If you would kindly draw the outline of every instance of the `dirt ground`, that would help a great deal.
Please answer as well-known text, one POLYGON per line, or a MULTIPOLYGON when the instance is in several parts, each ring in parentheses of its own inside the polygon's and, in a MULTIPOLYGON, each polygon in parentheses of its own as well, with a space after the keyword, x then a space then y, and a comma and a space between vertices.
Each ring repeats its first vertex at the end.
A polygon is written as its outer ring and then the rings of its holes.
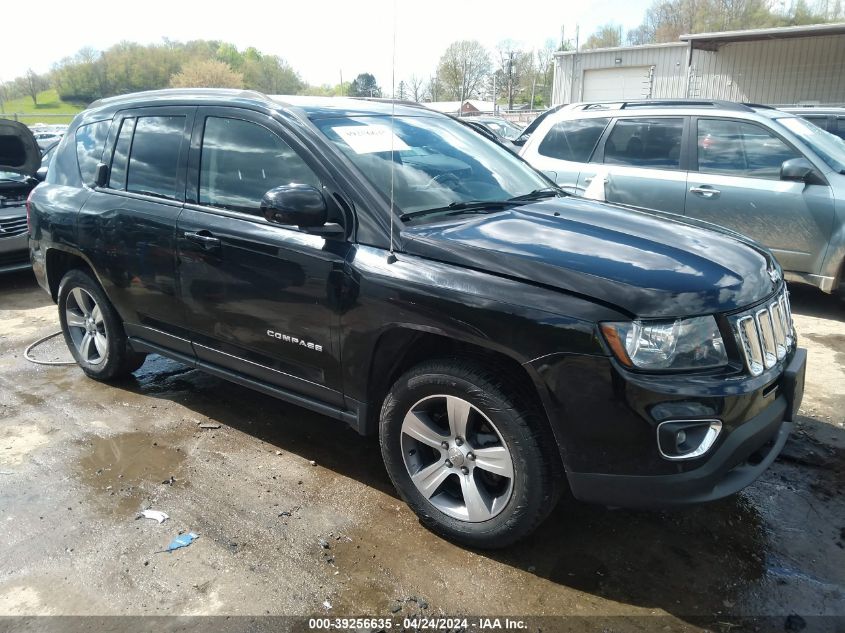
MULTIPOLYGON (((394 492, 382 466, 376 439, 362 438, 339 423, 158 357, 151 357, 133 379, 109 386, 87 379, 77 367, 42 367, 23 359, 25 345, 58 329, 56 309, 28 272, 0 278, 0 616, 89 615, 363 616, 401 618, 411 615, 521 616, 536 630, 583 630, 844 631, 845 619, 845 305, 810 288, 793 288, 793 306, 801 343, 809 349, 807 385, 798 428, 781 457, 759 481, 739 495, 719 502, 672 512, 632 512, 564 502, 529 541, 499 553, 477 552, 456 547, 425 530, 394 492), (157 554, 182 530, 200 535, 189 548, 157 554), (144 508, 163 510, 171 518, 162 524, 135 516, 144 508)), ((60 338, 36 351, 40 358, 70 358, 60 338)), ((0 618, 0 629, 26 630, 20 618, 0 618)))

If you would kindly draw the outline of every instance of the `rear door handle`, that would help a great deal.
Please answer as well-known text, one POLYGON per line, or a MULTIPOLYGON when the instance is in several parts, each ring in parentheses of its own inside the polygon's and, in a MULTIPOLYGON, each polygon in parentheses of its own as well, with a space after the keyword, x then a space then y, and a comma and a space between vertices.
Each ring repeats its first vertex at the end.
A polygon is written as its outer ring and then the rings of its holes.
POLYGON ((698 187, 691 187, 688 192, 707 198, 714 198, 720 195, 721 191, 709 186, 706 185, 698 187))
POLYGON ((185 232, 184 237, 189 241, 200 244, 207 250, 212 250, 221 247, 221 240, 213 236, 209 231, 202 230, 195 232, 185 232))

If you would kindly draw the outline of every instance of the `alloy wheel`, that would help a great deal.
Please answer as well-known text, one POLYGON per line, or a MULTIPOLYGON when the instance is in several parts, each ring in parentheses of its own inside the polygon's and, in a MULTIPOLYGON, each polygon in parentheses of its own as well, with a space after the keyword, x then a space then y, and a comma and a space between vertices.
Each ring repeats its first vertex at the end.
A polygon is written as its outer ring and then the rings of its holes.
POLYGON ((401 429, 401 443, 405 467, 417 490, 437 509, 450 517, 474 523, 486 521, 498 515, 506 506, 513 492, 514 469, 511 454, 505 442, 493 423, 481 410, 462 398, 449 395, 433 395, 417 402, 404 417, 401 429))
POLYGON ((65 318, 69 334, 79 356, 86 362, 92 365, 98 365, 104 361, 108 352, 108 336, 102 311, 92 294, 80 287, 76 287, 68 294, 65 307, 65 318))

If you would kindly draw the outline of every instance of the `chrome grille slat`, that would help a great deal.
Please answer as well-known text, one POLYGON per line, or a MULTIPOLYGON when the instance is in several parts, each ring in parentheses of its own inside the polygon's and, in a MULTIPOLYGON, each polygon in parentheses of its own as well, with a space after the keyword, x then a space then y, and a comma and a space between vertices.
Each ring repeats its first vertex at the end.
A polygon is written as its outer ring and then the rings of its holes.
POLYGON ((763 354, 764 364, 767 369, 773 367, 777 361, 773 328, 770 313, 767 307, 755 312, 755 320, 758 328, 758 332, 763 350, 763 354))
POLYGON ((26 232, 27 230, 26 216, 11 218, 10 219, 0 220, 0 238, 16 236, 26 232))
POLYGON ((764 305, 737 317, 735 323, 735 328, 739 346, 743 353, 748 371, 755 376, 762 374, 764 370, 773 367, 780 361, 784 359, 794 343, 794 329, 788 295, 785 289, 778 297, 764 305))

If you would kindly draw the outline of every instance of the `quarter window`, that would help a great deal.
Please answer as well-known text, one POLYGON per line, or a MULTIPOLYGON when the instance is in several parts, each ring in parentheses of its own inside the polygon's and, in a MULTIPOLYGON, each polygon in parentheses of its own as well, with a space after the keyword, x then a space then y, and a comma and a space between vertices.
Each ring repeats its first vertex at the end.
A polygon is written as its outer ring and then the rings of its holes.
POLYGON ((701 119, 698 123, 697 146, 698 170, 703 173, 719 173, 731 175, 779 180, 781 164, 786 160, 801 157, 798 153, 763 127, 750 123, 729 120, 701 119))
POLYGON ((651 168, 680 169, 680 152, 683 129, 683 118, 670 118, 656 119, 638 118, 626 120, 617 120, 605 144, 604 153, 604 163, 608 164, 627 165, 651 168))
POLYGON ((80 174, 84 184, 92 185, 96 176, 96 168, 102 159, 106 139, 111 122, 107 120, 80 126, 75 133, 76 149, 80 174))
POLYGON ((276 134, 261 125, 239 119, 208 117, 205 123, 201 155, 199 199, 200 204, 253 213, 259 213, 261 200, 266 192, 276 187, 295 183, 319 186, 319 179, 296 152, 276 134))
POLYGON ((185 124, 185 116, 153 116, 137 118, 128 164, 127 191, 161 197, 177 198, 177 175, 179 155, 185 124))
POLYGON ((538 153, 544 156, 556 159, 577 162, 587 162, 592 154, 597 143, 608 123, 609 118, 599 118, 595 119, 569 120, 559 122, 550 129, 538 147, 538 153))

